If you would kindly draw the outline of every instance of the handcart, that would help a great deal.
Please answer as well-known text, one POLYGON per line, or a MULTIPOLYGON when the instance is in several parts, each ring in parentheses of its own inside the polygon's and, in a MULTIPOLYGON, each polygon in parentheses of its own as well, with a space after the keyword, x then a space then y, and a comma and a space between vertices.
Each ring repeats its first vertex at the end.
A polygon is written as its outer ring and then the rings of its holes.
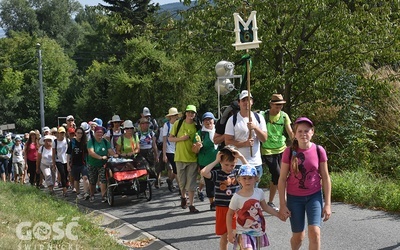
POLYGON ((107 197, 107 201, 110 206, 114 206, 114 196, 117 195, 125 196, 132 195, 137 195, 138 199, 142 194, 149 202, 152 198, 152 184, 156 179, 149 179, 148 169, 149 167, 147 162, 142 156, 137 156, 133 159, 115 158, 110 158, 106 164, 105 169, 106 167, 107 192, 106 193, 107 197))

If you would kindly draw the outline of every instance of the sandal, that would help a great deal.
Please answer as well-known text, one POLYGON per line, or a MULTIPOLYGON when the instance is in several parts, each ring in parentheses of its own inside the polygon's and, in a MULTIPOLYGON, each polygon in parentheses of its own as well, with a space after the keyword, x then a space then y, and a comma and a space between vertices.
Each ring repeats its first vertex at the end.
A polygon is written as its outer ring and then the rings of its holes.
POLYGON ((198 211, 192 204, 191 206, 189 206, 190 213, 199 213, 199 209, 198 211))
POLYGON ((187 201, 186 197, 181 197, 181 207, 182 209, 186 209, 187 207, 187 201))

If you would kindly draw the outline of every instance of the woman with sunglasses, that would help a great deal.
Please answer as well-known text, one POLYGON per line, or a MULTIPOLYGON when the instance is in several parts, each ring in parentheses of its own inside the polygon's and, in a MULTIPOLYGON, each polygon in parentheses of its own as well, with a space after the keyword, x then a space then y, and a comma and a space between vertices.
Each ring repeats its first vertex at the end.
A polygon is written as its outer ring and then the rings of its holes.
POLYGON ((125 120, 123 124, 124 129, 125 133, 121 136, 118 139, 116 143, 116 151, 119 156, 125 158, 133 158, 140 150, 139 140, 137 134, 135 133, 135 129, 132 121, 130 120, 125 120))

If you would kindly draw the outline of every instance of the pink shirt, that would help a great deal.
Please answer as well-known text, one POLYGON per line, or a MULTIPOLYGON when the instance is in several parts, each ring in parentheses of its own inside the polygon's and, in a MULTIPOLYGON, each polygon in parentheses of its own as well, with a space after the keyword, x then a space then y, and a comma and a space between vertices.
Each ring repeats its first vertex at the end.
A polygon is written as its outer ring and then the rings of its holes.
POLYGON ((298 149, 296 155, 298 159, 299 164, 298 173, 294 174, 290 165, 290 161, 289 157, 291 148, 287 147, 283 153, 282 160, 283 163, 289 164, 289 175, 287 179, 287 193, 291 195, 300 196, 305 196, 313 194, 321 190, 321 177, 319 173, 319 162, 328 162, 327 155, 325 150, 322 146, 318 146, 319 148, 319 161, 318 160, 318 155, 316 145, 313 143, 309 149, 298 149))
POLYGON ((27 159, 30 161, 36 161, 38 152, 38 148, 37 150, 36 145, 35 143, 32 143, 28 145, 24 145, 28 147, 27 150, 27 159))

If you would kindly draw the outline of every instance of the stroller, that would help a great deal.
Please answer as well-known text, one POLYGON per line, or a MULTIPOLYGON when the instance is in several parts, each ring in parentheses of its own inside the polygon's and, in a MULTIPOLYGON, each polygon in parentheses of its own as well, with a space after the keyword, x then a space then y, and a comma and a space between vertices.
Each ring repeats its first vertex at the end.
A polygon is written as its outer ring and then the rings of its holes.
POLYGON ((148 178, 148 171, 149 167, 147 162, 142 156, 137 156, 133 159, 113 158, 109 158, 109 159, 105 166, 106 170, 107 190, 106 195, 108 204, 113 207, 114 203, 114 195, 137 195, 138 199, 142 193, 148 202, 152 199, 152 183, 156 180, 148 178))

